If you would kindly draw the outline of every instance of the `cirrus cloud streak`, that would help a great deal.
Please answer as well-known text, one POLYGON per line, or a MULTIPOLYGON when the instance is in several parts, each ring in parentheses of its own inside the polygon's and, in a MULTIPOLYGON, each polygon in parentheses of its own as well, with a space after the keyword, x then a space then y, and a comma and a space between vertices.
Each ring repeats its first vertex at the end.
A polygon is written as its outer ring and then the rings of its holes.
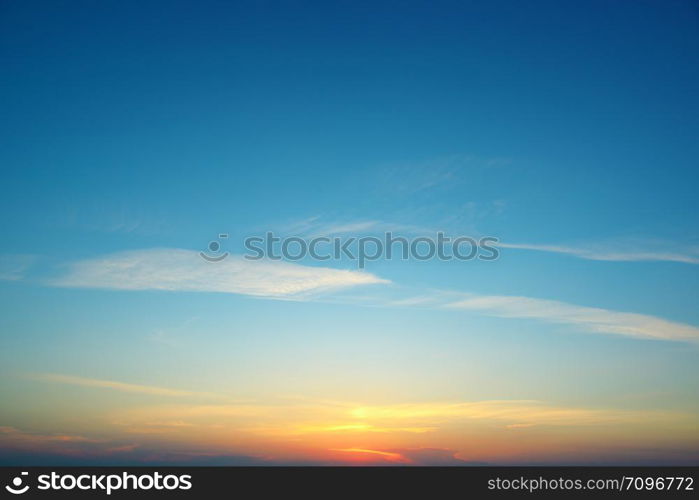
POLYGON ((689 325, 642 314, 616 311, 600 308, 581 306, 558 301, 518 296, 469 296, 465 298, 445 305, 449 308, 474 311, 490 316, 510 318, 533 319, 547 322, 572 325, 586 331, 597 333, 609 333, 639 338, 679 341, 699 341, 699 328, 689 325))
POLYGON ((153 290, 230 293, 263 297, 302 299, 311 295, 361 285, 388 283, 388 281, 366 272, 317 267, 278 261, 252 261, 236 255, 230 255, 222 261, 214 263, 205 261, 196 251, 181 249, 148 249, 120 252, 96 258, 79 261, 70 265, 67 273, 49 282, 52 286, 122 290, 153 290))

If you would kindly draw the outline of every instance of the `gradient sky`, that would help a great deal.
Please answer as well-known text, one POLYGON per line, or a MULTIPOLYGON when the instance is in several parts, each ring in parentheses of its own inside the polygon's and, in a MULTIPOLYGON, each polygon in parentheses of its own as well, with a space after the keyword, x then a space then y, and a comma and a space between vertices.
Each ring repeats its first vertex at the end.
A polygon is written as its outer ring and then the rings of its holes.
POLYGON ((0 463, 395 464, 699 464, 699 140, 699 9, 694 1, 649 2, 151 2, 25 1, 0 4, 0 191, 0 463), (377 236, 389 230, 405 236, 493 236, 501 240, 501 258, 492 262, 378 260, 359 271, 354 261, 249 262, 241 258, 244 238, 270 231, 283 235, 377 236), (196 254, 222 232, 228 259, 211 266, 196 254))

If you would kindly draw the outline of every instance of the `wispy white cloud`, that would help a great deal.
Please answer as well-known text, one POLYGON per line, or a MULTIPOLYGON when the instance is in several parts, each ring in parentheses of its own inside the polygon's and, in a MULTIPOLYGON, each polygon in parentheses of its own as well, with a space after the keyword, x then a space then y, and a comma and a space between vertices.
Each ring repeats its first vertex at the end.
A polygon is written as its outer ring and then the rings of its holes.
POLYGON ((525 319, 572 326, 579 331, 598 334, 602 333, 620 335, 642 339, 651 339, 671 341, 699 342, 699 327, 654 316, 640 313, 619 311, 597 307, 582 306, 561 301, 521 296, 493 295, 485 295, 441 289, 412 289, 408 287, 395 286, 388 289, 377 289, 375 294, 340 298, 350 301, 354 304, 373 307, 385 307, 459 310, 486 316, 519 319, 525 319))
POLYGON ((419 162, 413 162, 393 163, 372 168, 379 180, 377 185, 389 190, 392 195, 399 194, 409 196, 426 192, 430 193, 444 189, 452 189, 463 185, 468 182, 470 176, 500 167, 509 164, 510 160, 506 158, 482 158, 470 155, 459 154, 445 156, 427 159, 419 162))
POLYGON ((484 314, 498 317, 532 319, 549 322, 572 325, 586 331, 597 333, 608 333, 640 338, 679 341, 699 341, 699 328, 689 325, 670 321, 653 316, 641 314, 615 311, 606 309, 581 306, 558 301, 518 296, 468 296, 468 297, 445 305, 450 308, 474 311, 484 314))
POLYGON ((29 267, 33 264, 37 256, 25 254, 2 254, 0 257, 0 280, 15 281, 22 279, 29 267))
POLYGON ((485 201, 466 201, 455 205, 433 204, 415 209, 402 208, 390 214, 390 219, 360 218, 353 219, 342 217, 322 216, 313 216, 291 222, 279 228, 280 233, 297 235, 309 238, 317 237, 348 236, 360 237, 370 235, 378 235, 390 232, 395 235, 409 236, 435 237, 440 231, 453 238, 464 236, 484 236, 476 228, 483 220, 501 215, 506 209, 507 201, 500 199, 485 201))
POLYGON ((230 255, 222 261, 214 263, 205 261, 196 251, 180 249, 149 249, 116 253, 97 258, 80 261, 70 265, 67 273, 49 282, 52 286, 125 290, 154 290, 231 293, 267 297, 303 299, 315 294, 361 285, 384 283, 388 281, 366 272, 307 266, 281 261, 252 261, 236 255, 230 255))
POLYGON ((564 426, 626 424, 641 422, 691 418, 691 414, 669 411, 608 409, 560 406, 537 400, 485 400, 481 401, 439 401, 356 407, 351 411, 352 416, 359 421, 368 421, 385 425, 391 422, 408 422, 412 425, 424 425, 441 426, 448 422, 464 419, 487 422, 498 422, 505 426, 515 425, 520 427, 539 425, 564 426))
POLYGON ((189 391, 161 387, 126 383, 117 381, 98 379, 51 373, 31 373, 26 376, 31 379, 46 382, 78 386, 89 387, 113 390, 130 393, 137 393, 160 396, 175 397, 201 397, 211 399, 231 399, 223 395, 213 393, 189 391))
POLYGON ((659 261, 676 262, 692 264, 699 264, 699 247, 689 246, 678 250, 675 245, 664 245, 654 242, 627 244, 601 244, 585 246, 574 246, 499 242, 498 247, 505 248, 557 253, 569 255, 589 260, 612 261, 659 261), (670 250, 662 250, 663 246, 670 250))
POLYGON ((388 232, 405 235, 428 235, 438 233, 437 229, 411 224, 398 223, 375 219, 362 219, 356 220, 323 218, 315 216, 293 222, 280 228, 280 233, 298 235, 308 238, 320 237, 347 236, 359 237, 369 235, 375 235, 388 232))

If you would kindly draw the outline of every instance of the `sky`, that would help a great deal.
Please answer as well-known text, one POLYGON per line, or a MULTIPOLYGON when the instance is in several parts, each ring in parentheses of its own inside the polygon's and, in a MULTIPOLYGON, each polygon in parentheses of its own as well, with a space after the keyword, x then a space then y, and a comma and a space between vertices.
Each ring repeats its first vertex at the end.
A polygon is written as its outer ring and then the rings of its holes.
POLYGON ((0 7, 0 408, 0 464, 105 464, 300 465, 699 464, 699 140, 699 8, 694 1, 593 2, 578 2, 286 2, 4 1, 0 7), (281 237, 381 237, 387 232, 408 237, 497 237, 498 260, 379 259, 360 267, 353 259, 246 260, 244 239, 271 232, 281 237), (210 241, 220 241, 221 262, 206 262, 210 241))

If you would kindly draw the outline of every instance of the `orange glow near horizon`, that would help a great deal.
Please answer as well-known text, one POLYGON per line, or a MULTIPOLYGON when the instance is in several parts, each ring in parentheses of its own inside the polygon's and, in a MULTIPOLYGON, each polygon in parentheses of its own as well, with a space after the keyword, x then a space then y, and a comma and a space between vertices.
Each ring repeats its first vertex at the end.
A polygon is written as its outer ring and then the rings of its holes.
POLYGON ((72 456, 165 457, 174 461, 203 457, 235 456, 254 457, 263 463, 438 464, 546 462, 593 460, 601 454, 611 460, 633 450, 661 446, 683 453, 699 441, 693 415, 679 412, 565 407, 534 401, 503 400, 460 402, 454 401, 383 405, 363 405, 338 401, 281 398, 264 402, 157 404, 116 409, 108 414, 83 416, 84 421, 72 414, 74 428, 63 428, 58 431, 0 427, 0 446, 22 451, 41 451, 72 456))

